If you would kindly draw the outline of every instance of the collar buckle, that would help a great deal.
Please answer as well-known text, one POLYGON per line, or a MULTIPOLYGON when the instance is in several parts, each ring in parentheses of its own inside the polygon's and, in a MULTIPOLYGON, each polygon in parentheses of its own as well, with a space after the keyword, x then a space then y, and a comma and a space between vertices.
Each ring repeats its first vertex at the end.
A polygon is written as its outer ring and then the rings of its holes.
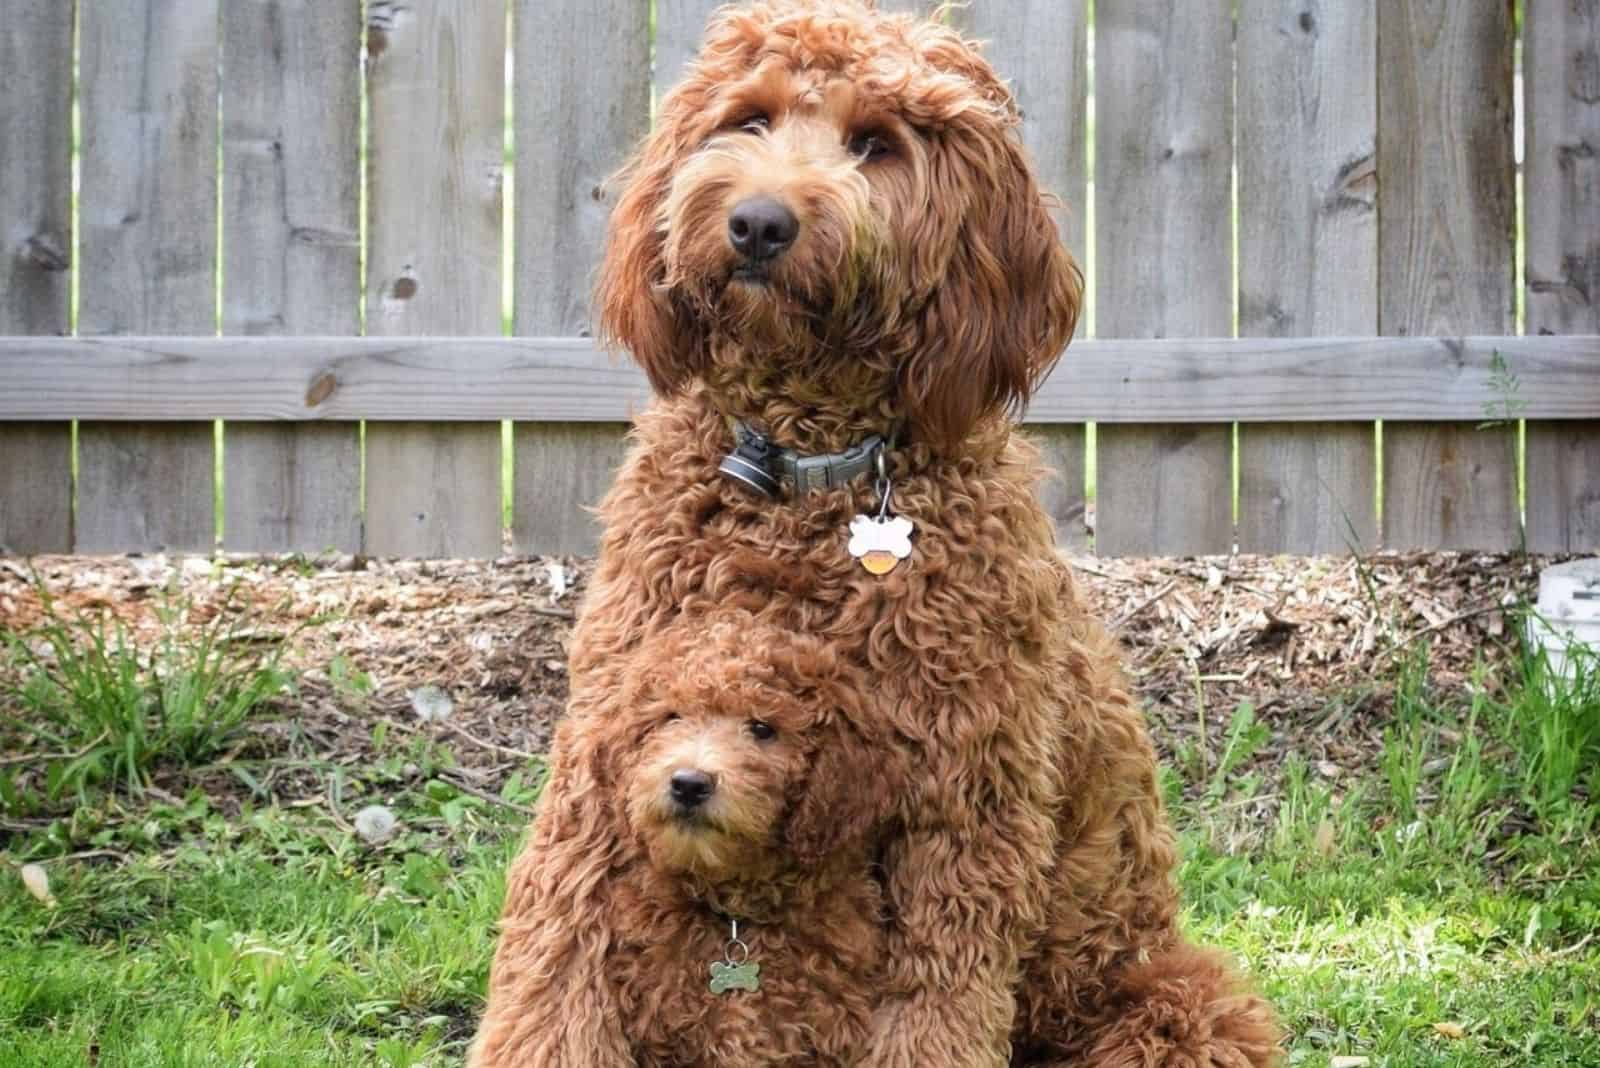
POLYGON ((735 448, 720 462, 719 471, 747 488, 772 499, 781 495, 781 478, 792 481, 794 495, 799 496, 816 491, 841 487, 858 477, 872 472, 883 456, 885 445, 882 435, 872 435, 843 452, 808 456, 775 446, 764 435, 741 422, 734 422, 735 448))

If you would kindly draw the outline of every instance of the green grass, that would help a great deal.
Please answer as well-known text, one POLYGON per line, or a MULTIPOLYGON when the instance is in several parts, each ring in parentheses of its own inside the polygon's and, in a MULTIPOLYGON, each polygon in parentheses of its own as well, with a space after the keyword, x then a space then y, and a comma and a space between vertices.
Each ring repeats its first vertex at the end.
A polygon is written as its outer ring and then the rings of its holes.
MULTIPOLYGON (((39 764, 46 766, 45 798, 52 801, 102 782, 138 791, 154 767, 164 761, 190 766, 218 755, 248 717, 289 690, 292 678, 280 665, 283 636, 270 636, 263 647, 227 601, 202 620, 195 618, 192 605, 168 597, 160 613, 160 634, 141 642, 113 615, 56 613, 48 593, 39 588, 48 618, 27 636, 0 630, 0 655, 11 661, 11 669, 0 675, 0 701, 18 713, 0 734, 1 741, 13 733, 41 744, 39 764)), ((23 802, 9 775, 0 766, 0 801, 15 808, 23 802)))
MULTIPOLYGON (((319 776, 328 801, 280 808, 261 790, 219 800, 196 789, 162 802, 102 787, 72 806, 36 803, 30 820, 9 800, 0 818, 0 1064, 21 1066, 278 1065, 457 1065, 480 1009, 506 867, 522 832, 522 815, 452 786, 450 749, 421 737, 390 734, 380 723, 370 739, 381 757, 353 764, 297 756, 296 768, 319 776), (374 800, 393 806, 401 833, 378 847, 349 833, 349 813, 374 800), (36 901, 16 876, 17 865, 44 862, 56 903, 36 901)), ((1576 680, 1552 680, 1538 656, 1515 658, 1500 674, 1483 665, 1465 690, 1438 691, 1421 644, 1397 651, 1381 750, 1364 775, 1324 779, 1312 754, 1273 758, 1273 725, 1249 705, 1235 709, 1219 745, 1176 753, 1164 778, 1184 847, 1182 879, 1191 933, 1233 951, 1281 1009, 1292 1034, 1292 1066, 1328 1066, 1334 1057, 1366 1056, 1374 1066, 1598 1065, 1600 1048, 1600 675, 1587 663, 1576 680)), ((534 762, 504 786, 504 800, 530 805, 541 768, 534 762)), ((240 781, 254 783, 278 757, 239 761, 240 781)))
POLYGON ((444 1045, 458 1050, 475 1017, 486 974, 490 936, 515 831, 499 823, 485 831, 475 812, 462 817, 447 846, 425 833, 412 833, 384 852, 357 845, 330 826, 277 811, 250 812, 229 820, 196 805, 159 809, 131 833, 144 842, 114 836, 111 845, 147 854, 123 867, 52 866, 55 908, 45 908, 8 879, 0 904, 0 1064, 82 1066, 88 1048, 99 1047, 99 1065, 421 1065, 444 1045))

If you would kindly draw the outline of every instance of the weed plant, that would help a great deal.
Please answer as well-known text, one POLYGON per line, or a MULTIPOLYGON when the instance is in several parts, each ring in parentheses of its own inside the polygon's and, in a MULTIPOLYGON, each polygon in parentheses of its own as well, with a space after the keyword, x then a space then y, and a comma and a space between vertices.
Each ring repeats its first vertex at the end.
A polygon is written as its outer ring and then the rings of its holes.
MULTIPOLYGON (((82 801, 91 787, 101 784, 138 793, 159 764, 191 765, 212 759, 223 751, 251 715, 292 690, 292 674, 281 664, 286 639, 263 640, 249 631, 231 591, 219 607, 202 616, 184 599, 168 595, 157 613, 159 629, 153 641, 142 645, 122 620, 108 612, 67 612, 40 586, 44 620, 26 633, 0 632, 9 663, 0 674, 0 701, 8 707, 0 727, 26 739, 45 771, 45 799, 54 802, 69 794, 82 801)), ((12 777, 0 771, 0 802, 13 809, 21 800, 12 777)))

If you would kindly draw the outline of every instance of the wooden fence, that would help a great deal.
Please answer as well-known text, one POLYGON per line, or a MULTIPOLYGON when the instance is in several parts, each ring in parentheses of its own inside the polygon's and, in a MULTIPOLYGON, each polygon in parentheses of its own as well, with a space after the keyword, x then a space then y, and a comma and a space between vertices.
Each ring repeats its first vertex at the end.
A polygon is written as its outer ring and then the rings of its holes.
MULTIPOLYGON (((215 466, 222 465, 224 549, 489 556, 502 550, 502 420, 515 420, 511 535, 519 552, 585 551, 595 536, 582 509, 610 480, 627 418, 646 397, 640 376, 589 346, 587 297, 609 206, 602 181, 648 127, 651 102, 691 55, 712 0, 367 0, 315 0, 0 0, 0 336, 0 547, 10 551, 210 550, 216 543, 215 466), (503 190, 507 114, 515 133, 515 190, 503 190), (508 269, 514 338, 499 337, 508 269), (515 192, 507 262, 503 193, 515 192), (74 196, 74 109, 82 130, 74 196), (227 420, 219 460, 214 420, 227 420)), ((1593 550, 1600 544, 1600 13, 1596 0, 1528 0, 1522 24, 1525 164, 1517 198, 1513 6, 1496 0, 1098 0, 1091 28, 1087 0, 978 0, 953 13, 1015 83, 1042 179, 1062 196, 1065 239, 1092 271, 1091 338, 1075 343, 1028 417, 1064 476, 1046 496, 1067 541, 1082 540, 1087 422, 1096 422, 1096 550, 1116 554, 1422 548, 1593 550), (1519 488, 1519 428, 1525 425, 1526 482, 1519 488)))

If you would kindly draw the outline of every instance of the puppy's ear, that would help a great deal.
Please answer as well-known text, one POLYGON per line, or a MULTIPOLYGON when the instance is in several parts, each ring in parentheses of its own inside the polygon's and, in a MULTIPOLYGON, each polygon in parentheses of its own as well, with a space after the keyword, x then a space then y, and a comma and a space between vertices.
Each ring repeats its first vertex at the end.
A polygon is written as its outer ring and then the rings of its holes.
POLYGON ((1056 361, 1075 328, 1082 294, 1082 275, 1061 242, 1046 199, 1006 118, 991 112, 975 115, 939 134, 929 160, 931 199, 936 209, 961 213, 947 267, 919 316, 917 347, 901 368, 901 393, 915 431, 935 445, 957 445, 984 419, 1005 409, 1020 410, 1056 361))
POLYGON ((666 395, 677 391, 703 368, 705 357, 704 337, 688 307, 663 285, 665 230, 664 208, 676 167, 693 149, 688 119, 703 104, 704 88, 690 81, 663 99, 656 126, 632 160, 608 181, 623 190, 611 216, 595 299, 603 341, 627 349, 645 372, 656 392, 666 395))
POLYGON ((845 847, 862 840, 889 815, 901 779, 897 758, 868 743, 852 731, 841 731, 841 736, 825 742, 814 756, 809 775, 796 798, 792 798, 785 827, 785 842, 791 854, 802 867, 813 867, 845 847))

